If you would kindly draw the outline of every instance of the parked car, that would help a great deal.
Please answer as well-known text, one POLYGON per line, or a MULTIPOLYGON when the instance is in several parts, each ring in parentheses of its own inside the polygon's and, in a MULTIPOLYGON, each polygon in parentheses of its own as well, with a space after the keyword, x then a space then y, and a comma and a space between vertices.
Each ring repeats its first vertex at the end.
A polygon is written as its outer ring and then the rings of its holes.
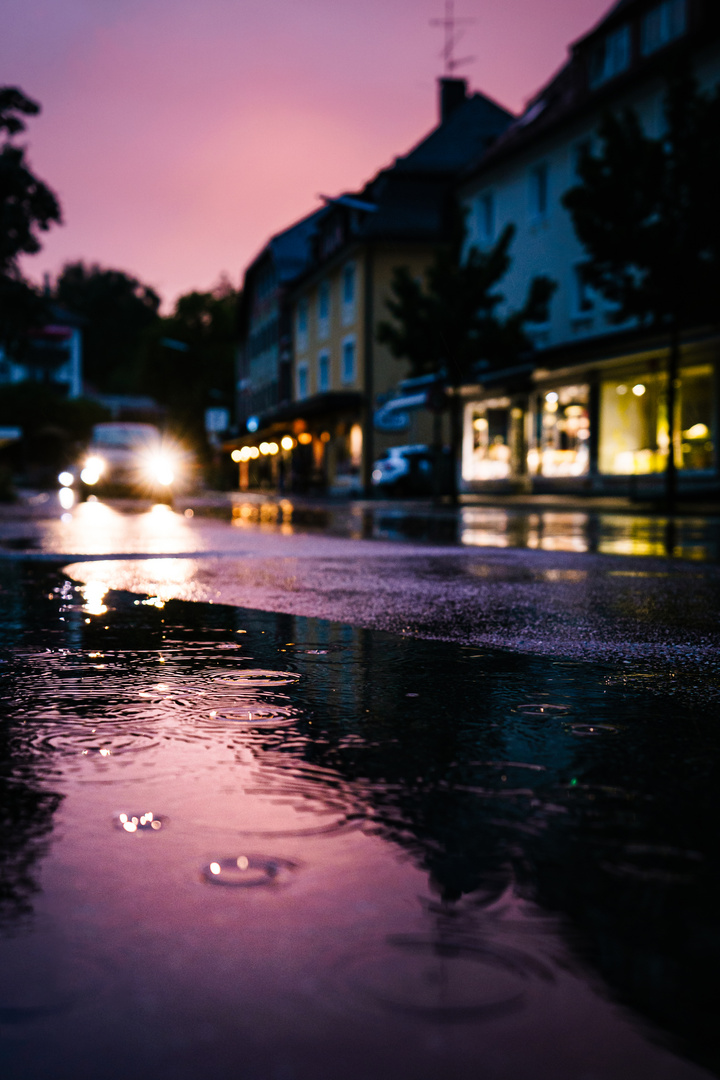
POLYGON ((373 487, 377 493, 390 496, 420 496, 446 492, 449 488, 451 461, 451 456, 446 449, 438 450, 423 444, 391 447, 374 463, 372 475, 373 487))
POLYGON ((189 469, 188 455, 176 444, 162 435, 158 428, 149 423, 107 422, 95 425, 85 453, 73 469, 60 474, 59 481, 63 486, 75 486, 80 499, 86 498, 89 493, 129 494, 166 499, 187 480, 189 469))

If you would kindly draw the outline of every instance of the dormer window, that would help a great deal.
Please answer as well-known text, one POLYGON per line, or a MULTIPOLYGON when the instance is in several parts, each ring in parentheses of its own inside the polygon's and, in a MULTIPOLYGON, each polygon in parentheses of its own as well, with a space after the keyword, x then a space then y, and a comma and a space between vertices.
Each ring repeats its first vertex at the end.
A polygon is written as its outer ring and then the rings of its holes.
POLYGON ((650 10, 642 19, 641 30, 641 51, 644 56, 650 55, 684 34, 686 30, 686 0, 666 0, 650 10))
POLYGON ((630 66, 631 47, 630 27, 626 25, 609 34, 596 44, 590 53, 589 60, 589 88, 594 89, 625 71, 630 66))

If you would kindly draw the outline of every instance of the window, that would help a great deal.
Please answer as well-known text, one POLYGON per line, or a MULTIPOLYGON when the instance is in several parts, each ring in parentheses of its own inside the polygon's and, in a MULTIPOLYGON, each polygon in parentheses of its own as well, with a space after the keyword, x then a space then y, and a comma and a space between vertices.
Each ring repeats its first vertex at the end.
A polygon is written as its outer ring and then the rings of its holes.
POLYGON ((297 309, 297 343, 299 351, 304 351, 307 346, 308 324, 308 302, 305 297, 299 301, 297 309))
POLYGON ((342 294, 343 304, 351 306, 355 304, 355 283, 356 269, 354 263, 350 263, 343 268, 342 277, 342 294))
POLYGON ((528 468, 531 475, 539 474, 546 477, 573 476, 586 475, 589 470, 589 386, 585 385, 562 386, 544 392, 539 400, 535 415, 536 421, 533 444, 528 454, 528 468))
POLYGON ((308 368, 307 364, 300 364, 297 369, 297 396, 299 400, 307 398, 309 393, 308 380, 308 368))
POLYGON ((572 312, 573 318, 587 318, 592 316, 595 307, 594 294, 588 283, 585 263, 580 263, 573 266, 574 288, 573 308, 572 312))
POLYGON ((532 219, 541 219, 547 216, 548 208, 548 164, 542 163, 531 170, 529 177, 529 203, 530 215, 532 219))
POLYGON ((486 192, 480 196, 478 200, 476 213, 477 217, 477 233, 480 241, 486 243, 492 243, 495 238, 495 200, 494 193, 490 192, 486 192))
POLYGON ((330 360, 328 351, 323 351, 318 356, 317 384, 318 388, 318 392, 325 392, 329 390, 330 386, 330 360))
POLYGON ((630 31, 629 26, 624 26, 608 35, 595 46, 589 57, 589 86, 594 88, 625 71, 629 67, 631 46, 630 31))
POLYGON ((318 322, 318 332, 321 337, 327 336, 329 327, 330 305, 330 287, 328 282, 324 282, 319 286, 318 293, 318 306, 317 310, 318 322))
POLYGON ((342 361, 341 374, 342 382, 347 384, 354 382, 356 375, 356 346, 354 338, 347 338, 343 341, 342 352, 342 361))
POLYGON ((663 0, 665 1, 649 11, 643 18, 641 28, 641 55, 649 55, 684 34, 686 30, 686 0, 663 0))
MULTIPOLYGON (((600 472, 605 474, 624 475, 659 473, 666 469, 669 440, 666 403, 667 397, 667 376, 665 372, 637 371, 601 382, 599 456, 600 472)), ((674 425, 674 455, 677 468, 692 471, 712 470, 714 463, 714 371, 709 363, 680 369, 680 384, 676 395, 674 425)))
POLYGON ((501 480, 511 475, 511 446, 512 432, 510 402, 507 398, 471 404, 466 410, 462 470, 464 480, 501 480))

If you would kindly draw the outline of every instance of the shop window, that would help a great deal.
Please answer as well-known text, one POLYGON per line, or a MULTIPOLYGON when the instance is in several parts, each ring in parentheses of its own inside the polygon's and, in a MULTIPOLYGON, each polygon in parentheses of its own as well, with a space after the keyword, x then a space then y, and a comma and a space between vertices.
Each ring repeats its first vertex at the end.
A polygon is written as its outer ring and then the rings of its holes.
MULTIPOLYGON (((667 375, 663 372, 644 371, 631 376, 605 380, 601 385, 600 414, 599 465, 602 473, 613 475, 660 473, 665 470, 668 450, 667 393, 667 375)), ((713 370, 711 364, 682 367, 676 396, 674 424, 675 436, 675 463, 679 469, 699 471, 712 469, 714 463, 713 370)))
POLYGON ((560 387, 543 392, 536 415, 537 423, 534 443, 528 454, 528 468, 531 474, 547 477, 581 476, 589 472, 589 388, 586 384, 560 387))
POLYGON ((713 418, 714 384, 712 364, 681 368, 678 401, 679 410, 678 439, 680 444, 679 463, 681 468, 695 471, 713 469, 715 460, 714 445, 714 427, 713 418))
POLYGON ((510 411, 508 400, 502 400, 477 403, 468 407, 466 414, 462 469, 463 479, 467 481, 505 479, 511 475, 511 461, 512 457, 510 411))

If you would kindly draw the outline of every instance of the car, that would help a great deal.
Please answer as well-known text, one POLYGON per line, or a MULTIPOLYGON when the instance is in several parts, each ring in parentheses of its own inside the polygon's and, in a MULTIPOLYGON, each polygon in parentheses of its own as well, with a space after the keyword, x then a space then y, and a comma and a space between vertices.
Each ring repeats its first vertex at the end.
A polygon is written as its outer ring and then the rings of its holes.
POLYGON ((161 434, 160 430, 150 423, 119 422, 98 423, 93 427, 91 437, 85 453, 73 470, 61 473, 58 479, 62 486, 75 486, 80 499, 86 498, 90 493, 127 494, 166 499, 187 479, 188 465, 187 454, 176 444, 161 434))
POLYGON ((446 449, 439 450, 423 444, 390 447, 374 464, 372 474, 373 487, 377 494, 392 496, 414 495, 419 496, 445 492, 448 488, 450 456, 446 449))

